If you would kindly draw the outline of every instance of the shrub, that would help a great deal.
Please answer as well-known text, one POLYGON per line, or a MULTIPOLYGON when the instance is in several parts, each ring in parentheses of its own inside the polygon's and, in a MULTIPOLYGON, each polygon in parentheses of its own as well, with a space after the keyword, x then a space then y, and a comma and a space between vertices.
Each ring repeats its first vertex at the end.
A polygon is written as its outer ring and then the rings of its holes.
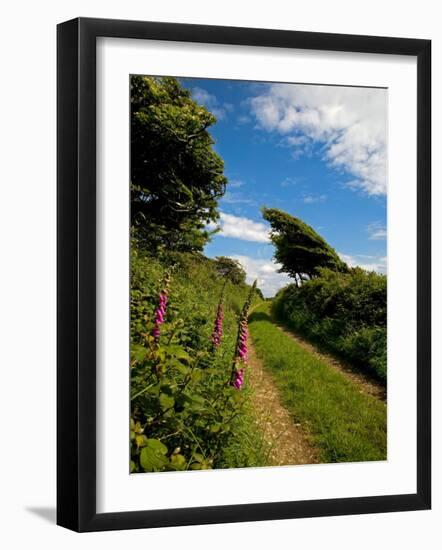
POLYGON ((320 269, 318 277, 306 282, 299 288, 292 284, 280 291, 273 302, 272 312, 280 320, 326 348, 341 355, 357 366, 368 371, 383 381, 386 380, 386 276, 353 267, 348 273, 337 272, 327 269, 320 269))

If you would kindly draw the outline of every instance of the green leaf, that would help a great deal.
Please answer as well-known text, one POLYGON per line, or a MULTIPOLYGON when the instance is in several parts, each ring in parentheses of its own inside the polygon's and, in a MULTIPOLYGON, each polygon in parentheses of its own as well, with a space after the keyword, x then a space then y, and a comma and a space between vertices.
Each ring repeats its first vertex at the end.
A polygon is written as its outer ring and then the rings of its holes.
POLYGON ((160 393, 159 399, 160 405, 163 411, 166 410, 170 409, 174 406, 175 402, 174 398, 164 393, 160 393))
POLYGON ((172 396, 174 392, 174 387, 170 384, 162 384, 160 389, 162 393, 172 396))
POLYGON ((188 403, 191 408, 196 411, 201 409, 205 407, 205 402, 204 398, 196 394, 188 395, 190 394, 185 394, 185 399, 188 403))
POLYGON ((147 439, 145 447, 141 450, 140 457, 140 461, 141 465, 145 471, 158 471, 164 468, 168 461, 167 457, 165 456, 167 452, 167 448, 162 442, 157 439, 147 439))
POLYGON ((176 470, 184 470, 186 466, 186 461, 184 456, 180 454, 174 454, 170 459, 170 463, 172 468, 176 470))
POLYGON ((194 460, 190 466, 190 469, 195 470, 200 470, 211 469, 212 467, 212 460, 208 458, 206 460, 202 455, 198 453, 194 453, 193 457, 193 461, 194 460))
POLYGON ((131 355, 134 361, 141 362, 146 358, 148 351, 145 347, 142 346, 137 344, 133 344, 131 348, 131 355))
POLYGON ((144 447, 147 441, 147 437, 143 434, 140 434, 135 436, 135 440, 137 447, 144 447))
POLYGON ((168 363, 175 368, 181 373, 179 374, 187 375, 190 370, 191 369, 182 363, 182 362, 175 358, 171 358, 168 363))
POLYGON ((178 359, 184 360, 186 361, 190 361, 191 359, 189 355, 181 346, 177 345, 171 344, 172 345, 164 346, 165 351, 172 356, 178 359))
POLYGON ((203 374, 202 372, 198 370, 194 370, 192 373, 191 378, 192 382, 196 383, 200 382, 203 376, 203 374))
POLYGON ((218 433, 221 429, 222 428, 222 424, 219 423, 215 423, 210 427, 210 431, 214 433, 218 433))

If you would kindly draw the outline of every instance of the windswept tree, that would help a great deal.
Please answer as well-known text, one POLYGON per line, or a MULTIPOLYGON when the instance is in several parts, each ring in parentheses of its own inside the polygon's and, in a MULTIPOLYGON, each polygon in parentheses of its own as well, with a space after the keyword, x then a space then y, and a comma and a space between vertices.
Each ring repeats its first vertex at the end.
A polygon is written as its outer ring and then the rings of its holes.
POLYGON ((182 87, 176 78, 133 76, 131 82, 131 218, 135 233, 141 244, 153 251, 164 249, 187 251, 202 250, 209 237, 205 227, 209 222, 216 222, 218 218, 217 203, 225 191, 226 179, 223 173, 223 162, 213 149, 213 141, 207 129, 216 122, 215 116, 193 100, 189 91, 182 87))
POLYGON ((245 283, 246 279, 246 272, 240 263, 240 262, 231 258, 223 256, 215 257, 215 267, 218 273, 223 277, 229 279, 232 283, 237 284, 241 284, 245 283))
POLYGON ((348 271, 348 265, 341 260, 335 250, 317 233, 307 224, 283 211, 277 209, 263 208, 262 212, 264 219, 270 223, 271 227, 270 238, 275 247, 275 260, 282 265, 280 272, 285 272, 295 279, 297 284, 306 279, 316 278, 318 268, 328 268, 334 271, 348 271))

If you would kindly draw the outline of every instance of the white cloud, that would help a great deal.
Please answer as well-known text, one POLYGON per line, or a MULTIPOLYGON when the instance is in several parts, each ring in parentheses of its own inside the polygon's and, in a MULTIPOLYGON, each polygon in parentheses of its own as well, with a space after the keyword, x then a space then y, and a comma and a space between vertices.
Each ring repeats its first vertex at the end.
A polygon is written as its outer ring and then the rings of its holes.
POLYGON ((246 271, 247 275, 247 281, 250 285, 256 278, 258 286, 266 297, 274 296, 279 289, 293 281, 286 274, 278 273, 280 266, 271 260, 266 260, 253 258, 241 255, 232 255, 231 258, 239 261, 246 271))
POLYGON ((307 178, 301 177, 287 177, 280 183, 281 187, 297 186, 295 185, 297 185, 306 179, 307 178))
POLYGON ((256 206, 257 202, 241 192, 233 192, 227 191, 222 198, 222 202, 229 204, 246 204, 256 206))
POLYGON ((219 226, 221 230, 218 235, 225 237, 229 237, 249 241, 266 243, 270 242, 269 235, 269 229, 265 224, 251 220, 251 219, 221 212, 219 225, 213 224, 209 224, 208 229, 212 230, 219 226))
POLYGON ((350 255, 339 253, 340 258, 344 261, 351 267, 360 267, 368 271, 374 271, 382 274, 386 274, 387 270, 387 256, 354 255, 350 255))
POLYGON ((298 146, 302 146, 308 144, 309 142, 309 138, 303 135, 293 135, 295 136, 290 136, 286 138, 285 142, 286 144, 294 147, 298 146))
POLYGON ((303 201, 306 204, 310 204, 319 202, 322 203, 327 199, 327 195, 323 194, 321 195, 310 195, 304 196, 303 201))
POLYGON ((251 120, 251 119, 249 116, 245 115, 240 115, 237 120, 238 123, 242 125, 244 124, 248 124, 251 120))
POLYGON ((351 175, 352 179, 349 183, 352 188, 361 189, 371 195, 386 195, 387 160, 386 145, 387 100, 386 90, 376 89, 326 86, 273 84, 268 86, 265 92, 250 99, 251 110, 257 119, 259 127, 268 131, 275 131, 283 135, 285 144, 293 148, 295 158, 303 151, 308 151, 312 143, 316 142, 324 145, 324 158, 330 165, 351 175))
POLYGON ((303 156, 311 157, 313 153, 313 149, 314 141, 310 138, 305 135, 292 135, 286 136, 280 141, 280 146, 285 147, 289 147, 291 150, 291 156, 296 160, 303 156))
POLYGON ((233 179, 235 180, 230 180, 228 183, 228 187, 233 188, 238 188, 243 186, 244 184, 245 186, 245 182, 241 180, 237 180, 233 179))
POLYGON ((367 231, 369 235, 369 240, 385 240, 387 236, 387 231, 385 226, 380 222, 374 222, 370 224, 369 224, 367 228, 367 231))
POLYGON ((217 101, 216 96, 215 96, 204 89, 202 88, 196 87, 192 89, 192 95, 195 100, 199 103, 206 105, 207 104, 212 104, 217 103, 217 101))
POLYGON ((202 88, 196 87, 192 89, 192 96, 195 101, 200 104, 205 106, 209 111, 213 113, 218 120, 222 120, 226 117, 227 113, 233 111, 234 107, 231 103, 226 103, 220 104, 218 100, 215 95, 211 94, 206 90, 202 88))

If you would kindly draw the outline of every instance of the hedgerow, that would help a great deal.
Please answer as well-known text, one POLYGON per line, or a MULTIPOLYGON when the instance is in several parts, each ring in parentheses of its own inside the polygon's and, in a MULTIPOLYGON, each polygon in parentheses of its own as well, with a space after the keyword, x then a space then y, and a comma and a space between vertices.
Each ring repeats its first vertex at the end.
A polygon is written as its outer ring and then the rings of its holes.
POLYGON ((381 380, 386 382, 387 372, 387 345, 386 334, 387 312, 386 300, 387 286, 386 276, 358 268, 354 268, 345 273, 319 268, 317 277, 305 282, 299 288, 294 284, 286 287, 277 293, 272 305, 272 312, 277 319, 329 350, 338 354, 347 359, 354 365, 369 372, 381 380))
POLYGON ((214 262, 201 256, 186 254, 175 254, 159 260, 150 256, 134 244, 132 248, 131 273, 131 472, 255 466, 264 464, 261 435, 253 421, 249 408, 249 390, 238 385, 236 371, 243 377, 241 358, 238 353, 238 326, 241 310, 248 300, 259 300, 247 284, 234 284, 217 273, 214 262))

